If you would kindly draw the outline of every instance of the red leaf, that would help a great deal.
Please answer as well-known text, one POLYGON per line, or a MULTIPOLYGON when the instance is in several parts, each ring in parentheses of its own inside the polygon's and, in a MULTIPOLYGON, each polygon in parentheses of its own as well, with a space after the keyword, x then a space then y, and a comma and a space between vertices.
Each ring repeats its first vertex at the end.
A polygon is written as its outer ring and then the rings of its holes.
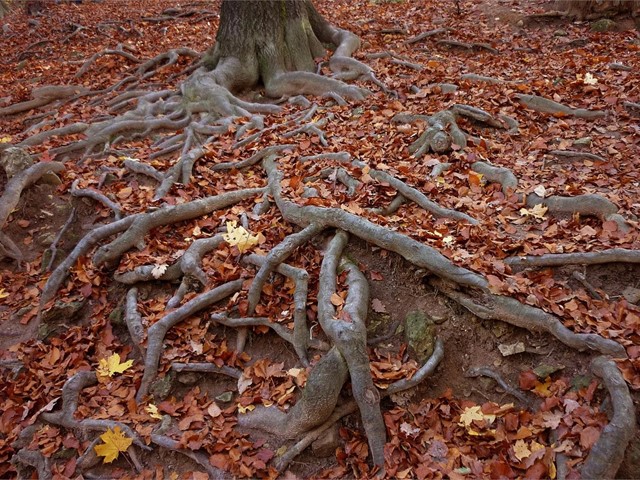
POLYGON ((538 383, 538 379, 536 374, 532 371, 525 371, 520 373, 519 378, 519 385, 521 389, 526 390, 532 390, 538 383))

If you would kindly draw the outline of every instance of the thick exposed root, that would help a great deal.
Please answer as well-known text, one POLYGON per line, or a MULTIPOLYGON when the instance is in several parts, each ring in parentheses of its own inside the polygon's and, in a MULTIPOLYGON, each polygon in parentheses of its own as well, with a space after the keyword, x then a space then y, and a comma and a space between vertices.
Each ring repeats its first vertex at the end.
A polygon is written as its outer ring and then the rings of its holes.
MULTIPOLYGON (((294 459, 316 440, 329 428, 343 417, 357 411, 358 406, 355 400, 353 400, 337 407, 329 418, 323 424, 307 433, 295 444, 288 449, 281 457, 276 460, 275 465, 279 472, 283 472, 294 459)), ((440 339, 436 339, 434 350, 431 356, 427 361, 414 375, 411 379, 404 379, 393 383, 386 389, 380 392, 380 396, 384 398, 415 387, 435 372, 436 367, 438 366, 444 355, 444 348, 443 343, 440 339)))
MULTIPOLYGON (((297 354, 304 366, 308 366, 307 348, 309 343, 310 336, 306 312, 307 304, 308 284, 309 274, 303 269, 280 263, 276 268, 277 272, 290 278, 294 281, 295 286, 294 299, 294 328, 292 341, 295 350, 297 354)), ((261 267, 268 261, 265 257, 254 254, 244 257, 243 261, 257 266, 261 267)))
POLYGON ((86 87, 70 85, 68 86, 45 86, 37 88, 32 91, 32 99, 5 107, 0 109, 0 117, 4 117, 13 115, 42 107, 51 103, 59 101, 67 101, 77 95, 87 93, 86 87))
POLYGON ((384 445, 386 441, 386 431, 379 406, 380 396, 372 381, 366 344, 367 334, 365 322, 369 303, 369 290, 367 280, 352 262, 339 261, 349 236, 343 231, 338 231, 327 249, 320 272, 318 296, 318 319, 324 331, 339 350, 346 361, 351 379, 353 395, 358 405, 370 447, 374 464, 380 466, 384 465, 384 445), (338 319, 330 298, 335 292, 338 266, 348 271, 347 282, 349 289, 344 308, 338 319))
POLYGON ((144 238, 151 229, 158 227, 196 218, 218 209, 224 208, 263 192, 261 188, 239 190, 197 200, 174 206, 168 206, 153 212, 135 215, 132 222, 125 232, 112 242, 98 249, 93 258, 95 264, 100 265, 118 260, 126 251, 135 246, 143 249, 144 243, 144 238))
POLYGON ((535 111, 557 115, 573 116, 575 117, 587 119, 594 119, 606 116, 605 112, 578 108, 578 109, 567 106, 541 96, 524 94, 516 94, 515 96, 518 101, 526 107, 535 111))
POLYGON ((472 296, 459 291, 442 281, 432 280, 433 285, 448 296, 456 301, 480 318, 499 320, 532 331, 546 331, 565 344, 579 351, 591 350, 619 358, 626 358, 627 354, 624 347, 615 341, 604 338, 596 334, 577 334, 568 329, 555 316, 540 309, 523 304, 513 298, 492 294, 485 292, 478 296, 472 296))
POLYGON ((175 362, 171 364, 172 371, 181 372, 190 372, 211 373, 223 375, 233 378, 237 380, 241 378, 242 374, 240 370, 224 365, 220 367, 211 363, 193 363, 187 364, 175 362))
POLYGON ((151 450, 128 425, 112 420, 98 420, 90 419, 76 420, 75 415, 78 408, 79 395, 82 389, 94 385, 98 382, 95 372, 91 371, 84 371, 75 374, 65 382, 62 391, 62 405, 59 411, 41 413, 40 418, 47 422, 67 428, 80 430, 84 432, 95 431, 104 431, 118 427, 126 434, 126 436, 132 439, 133 443, 144 450, 151 450))
POLYGON ((136 396, 136 400, 139 404, 146 396, 152 383, 156 377, 164 343, 164 338, 169 329, 186 318, 201 310, 222 300, 239 290, 242 286, 243 280, 240 279, 228 282, 198 296, 166 315, 159 321, 150 327, 147 333, 147 351, 145 361, 145 366, 142 380, 136 396))
MULTIPOLYGON (((4 227, 10 214, 18 204, 21 195, 24 189, 41 179, 45 174, 52 173, 57 173, 64 170, 64 165, 57 162, 47 162, 45 163, 37 163, 11 176, 0 199, 0 230, 4 227)), ((22 260, 22 253, 18 248, 4 233, 0 238, 0 245, 3 249, 6 255, 18 261, 22 260)))
POLYGON ((348 374, 348 370, 345 360, 337 348, 333 346, 311 370, 301 396, 293 407, 286 413, 274 407, 266 407, 258 406, 255 410, 238 416, 238 426, 257 429, 278 435, 282 438, 290 439, 302 434, 326 421, 330 417, 336 406, 338 398, 348 374))
POLYGON ((343 229, 368 242, 397 253, 415 265, 427 269, 433 274, 463 287, 477 289, 480 293, 482 304, 475 303, 470 296, 459 291, 442 282, 437 283, 440 289, 482 318, 501 320, 530 330, 547 331, 564 343, 579 350, 589 349, 618 357, 626 357, 625 349, 618 343, 595 334, 576 334, 564 327, 558 318, 540 309, 522 304, 515 299, 491 294, 485 278, 466 269, 456 266, 448 259, 435 250, 406 236, 372 223, 367 220, 340 209, 309 206, 300 206, 285 199, 281 194, 280 182, 281 176, 273 159, 265 159, 264 165, 269 173, 271 191, 281 212, 287 220, 302 226, 312 223, 343 229))
POLYGON ((546 254, 535 256, 510 257, 504 262, 513 267, 537 267, 560 266, 575 264, 586 265, 591 265, 609 263, 640 263, 640 251, 617 248, 596 252, 586 252, 546 254))
POLYGON ((142 323, 142 318, 137 308, 137 300, 138 288, 132 288, 127 292, 126 299, 124 317, 131 338, 144 358, 146 354, 143 344, 145 334, 144 327, 142 323))
POLYGON ((292 255, 295 249, 305 244, 322 231, 323 227, 319 225, 310 224, 301 231, 288 236, 279 244, 272 249, 266 257, 252 283, 248 293, 248 310, 249 314, 253 314, 259 301, 261 292, 268 278, 275 269, 291 255, 292 255))
POLYGON ((613 415, 609 423, 602 432, 598 440, 592 448, 581 470, 582 478, 614 478, 622 462, 626 448, 634 435, 636 426, 634 405, 627 385, 615 362, 606 357, 597 357, 591 361, 591 371, 602 380, 609 393, 613 409, 613 415))
POLYGON ((75 180, 72 185, 70 191, 73 196, 78 197, 83 197, 90 198, 96 201, 101 203, 109 208, 114 212, 114 216, 116 220, 120 220, 122 216, 121 214, 122 208, 119 204, 113 201, 100 192, 92 189, 79 189, 78 186, 79 180, 75 180))
POLYGON ((523 393, 510 385, 503 379, 499 372, 490 367, 473 367, 465 372, 465 377, 478 377, 482 376, 491 378, 508 394, 514 397, 523 405, 528 409, 531 405, 531 399, 527 398, 523 393))

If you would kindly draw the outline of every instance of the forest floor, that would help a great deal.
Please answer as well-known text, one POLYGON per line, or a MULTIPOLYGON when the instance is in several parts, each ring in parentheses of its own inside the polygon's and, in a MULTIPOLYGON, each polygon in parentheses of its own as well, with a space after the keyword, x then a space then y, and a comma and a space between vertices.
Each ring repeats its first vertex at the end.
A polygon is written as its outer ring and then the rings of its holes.
MULTIPOLYGON (((575 333, 595 333, 622 344, 629 358, 616 360, 637 407, 640 400, 640 273, 639 261, 511 270, 504 261, 509 256, 640 248, 640 128, 637 111, 624 106, 640 102, 640 37, 635 19, 620 19, 603 32, 593 23, 529 16, 544 11, 546 2, 509 0, 462 1, 459 15, 454 1, 328 1, 315 3, 330 21, 359 35, 363 44, 354 57, 370 66, 397 99, 377 90, 362 102, 344 106, 317 98, 328 148, 315 133, 282 140, 299 106, 285 104, 282 113, 266 116, 269 132, 239 148, 234 134, 242 121, 210 147, 195 167, 190 185, 176 184, 165 199, 170 205, 262 184, 260 175, 250 170, 214 171, 213 165, 245 158, 271 144, 296 143, 289 157, 346 151, 378 170, 392 172, 448 208, 458 208, 482 220, 476 229, 432 216, 416 205, 406 205, 385 220, 386 227, 436 247, 458 264, 486 275, 495 291, 554 313, 575 333), (398 112, 431 115, 454 104, 469 105, 517 119, 517 134, 461 118, 460 125, 482 141, 449 153, 412 157, 407 149, 426 125, 391 122, 398 112), (507 202, 500 187, 469 168, 480 159, 513 170, 522 191, 546 195, 600 194, 617 205, 628 229, 613 220, 567 213, 553 216, 532 208, 522 210, 507 202), (536 112, 517 101, 517 95, 540 95, 572 107, 607 111, 605 119, 536 112), (414 42, 417 35, 437 29, 449 29, 414 42), (432 177, 433 168, 446 162, 454 165, 432 177), (457 91, 446 91, 442 84, 455 84, 457 91)), ((129 215, 161 206, 151 199, 156 181, 123 168, 125 157, 165 170, 175 159, 171 154, 152 159, 152 138, 126 141, 83 162, 67 161, 59 181, 39 182, 25 190, 2 230, 23 252, 20 263, 5 257, 0 264, 0 442, 0 478, 43 474, 42 464, 58 478, 178 478, 207 478, 200 454, 215 468, 240 478, 277 476, 271 462, 291 446, 284 438, 236 429, 236 416, 261 404, 291 408, 307 375, 293 347, 266 327, 254 327, 241 354, 235 351, 237 331, 209 320, 209 312, 191 315, 167 333, 152 400, 160 413, 173 422, 166 435, 180 443, 147 451, 134 446, 110 464, 95 457, 92 430, 42 422, 38 415, 60 408, 61 388, 74 373, 91 370, 114 352, 134 366, 81 391, 74 419, 116 420, 130 426, 148 445, 161 420, 134 399, 145 363, 124 322, 129 285, 113 281, 113 268, 95 266, 88 255, 79 258, 40 319, 38 311, 52 253, 54 267, 95 227, 109 222, 114 211, 92 199, 70 195, 75 180, 82 189, 99 190, 129 215), (207 362, 235 368, 243 377, 171 370, 171 363, 207 362), (42 452, 32 472, 26 460, 15 462, 19 449, 42 452), (31 426, 30 436, 22 446, 18 437, 31 426)), ((345 251, 369 279, 371 303, 367 320, 373 381, 381 389, 416 372, 424 358, 407 344, 407 317, 432 321, 445 355, 432 376, 411 390, 381 400, 387 434, 385 474, 392 478, 575 478, 612 413, 606 390, 588 368, 594 352, 574 350, 547 333, 477 317, 429 281, 429 273, 394 253, 354 238, 345 251)), ((104 49, 119 49, 142 61, 181 46, 201 52, 214 41, 219 3, 202 1, 181 5, 164 1, 129 3, 107 0, 98 2, 48 4, 38 16, 15 12, 1 20, 0 110, 29 99, 34 89, 48 85, 74 85, 94 91, 107 89, 133 73, 140 64, 119 54, 104 54, 88 65, 85 61, 104 49)), ((359 416, 353 413, 284 469, 283 478, 363 478, 373 473, 359 416)), ((252 198, 195 220, 157 228, 143 249, 126 252, 117 267, 118 274, 142 265, 165 266, 176 261, 194 239, 213 235, 232 221, 242 222, 255 203, 252 198)), ((0 142, 16 144, 47 129, 90 120, 110 111, 106 102, 125 88, 98 96, 81 96, 40 118, 47 106, 0 119, 0 142), (26 128, 50 119, 27 134, 26 128)), ((317 183, 321 205, 335 205, 354 214, 389 203, 395 193, 388 183, 374 181, 359 171, 366 190, 351 198, 334 173, 317 183)), ((293 284, 283 276, 271 277, 256 313, 286 326, 293 321, 293 284)), ((248 277, 238 248, 224 243, 201 260, 211 284, 248 277)), ((286 262, 309 271, 308 317, 314 333, 322 238, 312 244, 300 247, 286 262)), ((138 308, 147 326, 161 319, 176 285, 152 280, 139 285, 138 308)), ((262 234, 252 253, 266 253, 295 230, 274 213, 250 220, 250 231, 262 234)), ((137 84, 142 89, 177 88, 193 58, 181 54, 175 63, 157 69, 137 84)), ((635 433, 618 478, 640 478, 640 439, 635 433)), ((71 137, 60 135, 29 147, 29 153, 47 163, 71 137)), ((299 198, 297 186, 307 173, 292 168, 282 186, 299 198)), ((0 192, 10 182, 0 170, 0 192)), ((241 312, 243 295, 231 301, 241 312)), ((346 298, 337 294, 336 307, 346 298)), ((342 400, 352 397, 345 387, 342 400)))

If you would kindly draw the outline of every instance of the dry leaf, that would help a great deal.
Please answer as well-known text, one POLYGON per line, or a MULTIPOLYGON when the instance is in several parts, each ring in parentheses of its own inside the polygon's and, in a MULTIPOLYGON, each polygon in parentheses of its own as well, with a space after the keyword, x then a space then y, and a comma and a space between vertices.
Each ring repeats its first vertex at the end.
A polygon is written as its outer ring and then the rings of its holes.
POLYGON ((215 418, 221 415, 222 411, 218 405, 214 402, 207 408, 207 411, 211 417, 215 418))
POLYGON ((334 292, 331 296, 331 303, 335 306, 340 306, 344 304, 344 300, 339 294, 335 293, 334 292))
POLYGON ((116 353, 115 353, 106 359, 99 359, 99 365, 96 369, 96 372, 99 377, 112 377, 116 373, 122 373, 133 365, 133 360, 129 360, 123 363, 120 363, 120 356, 116 353))
POLYGON ((158 408, 155 404, 149 404, 146 408, 145 406, 145 410, 149 415, 149 416, 155 419, 160 419, 160 420, 164 417, 159 413, 158 408))
POLYGON ((524 208, 520 209, 520 214, 523 216, 532 216, 539 219, 543 219, 545 215, 549 208, 541 204, 536 204, 533 208, 529 209, 524 208))
POLYGON ((598 81, 591 73, 588 72, 584 75, 583 82, 586 85, 594 85, 598 83, 598 81))
POLYGON ((0 299, 8 297, 9 295, 10 294, 6 293, 4 288, 0 288, 0 299))
POLYGON ((484 416, 481 411, 481 406, 475 406, 473 407, 469 407, 464 410, 460 417, 460 425, 464 425, 466 427, 470 426, 474 420, 483 420, 484 416))
POLYGON ((375 312, 380 313, 386 313, 386 309, 384 304, 379 300, 379 299, 375 298, 372 301, 372 307, 375 312))
POLYGON ((523 440, 517 440, 514 446, 513 445, 514 454, 519 461, 523 460, 531 455, 531 451, 528 447, 526 442, 523 440))
POLYGON ((539 185, 534 189, 534 193, 540 197, 544 198, 546 194, 546 189, 543 185, 539 185))
POLYGON ((151 272, 153 277, 158 280, 166 271, 169 265, 165 264, 156 264, 152 270, 151 272))
POLYGON ((94 446, 94 450, 97 455, 104 457, 103 463, 109 463, 118 458, 120 452, 125 452, 134 441, 130 438, 129 438, 121 431, 119 426, 116 426, 113 430, 109 429, 99 437, 105 443, 94 446))
POLYGON ((237 221, 229 221, 226 223, 227 233, 223 235, 224 240, 232 246, 236 246, 241 253, 243 253, 259 243, 259 236, 254 236, 242 226, 237 226, 237 221))

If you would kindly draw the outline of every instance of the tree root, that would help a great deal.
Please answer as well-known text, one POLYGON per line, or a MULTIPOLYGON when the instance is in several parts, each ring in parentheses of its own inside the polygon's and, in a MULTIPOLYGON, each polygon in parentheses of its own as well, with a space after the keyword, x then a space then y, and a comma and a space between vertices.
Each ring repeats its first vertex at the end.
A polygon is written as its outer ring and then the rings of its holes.
POLYGON ((80 241, 68 256, 56 268, 52 273, 46 283, 40 295, 39 310, 38 316, 40 316, 45 305, 53 298, 72 267, 79 258, 87 253, 95 244, 104 239, 126 230, 132 224, 136 217, 136 214, 123 219, 94 229, 84 237, 80 241))
POLYGON ((190 372, 211 373, 223 375, 239 380, 242 375, 242 371, 224 365, 219 367, 212 363, 192 363, 186 364, 177 362, 173 362, 171 365, 172 370, 179 372, 190 372))
POLYGON ((212 466, 207 455, 200 452, 195 452, 189 449, 182 448, 179 441, 174 440, 168 436, 151 433, 151 441, 155 444, 163 448, 174 451, 186 456, 204 468, 211 479, 227 479, 232 477, 228 473, 212 466))
POLYGON ((131 171, 135 173, 141 174, 152 178, 158 181, 158 182, 162 182, 164 177, 162 173, 158 171, 152 166, 136 160, 130 158, 126 158, 123 163, 124 167, 131 171))
MULTIPOLYGON (((412 201, 432 214, 436 217, 443 218, 449 218, 466 221, 473 225, 477 225, 478 221, 472 217, 464 213, 445 208, 427 198, 422 192, 410 186, 386 172, 373 169, 369 169, 368 173, 373 178, 383 183, 387 183, 392 187, 396 189, 400 195, 406 199, 412 201)), ((356 160, 351 163, 356 167, 363 168, 367 166, 365 163, 356 160)))
POLYGON ((194 298, 177 309, 167 314, 159 321, 150 327, 147 333, 147 351, 143 376, 140 386, 136 395, 136 400, 139 404, 147 395, 152 382, 155 380, 163 347, 164 338, 169 329, 186 318, 203 309, 215 303, 220 301, 239 290, 242 286, 243 280, 240 279, 228 282, 213 289, 194 298))
POLYGON ((83 76, 99 58, 108 55, 116 55, 121 56, 135 63, 141 63, 141 60, 131 53, 124 50, 123 44, 118 44, 115 49, 105 49, 101 51, 96 53, 84 62, 82 66, 75 75, 75 79, 83 76))
MULTIPOLYGON (((34 468, 38 475, 38 480, 50 480, 54 477, 51 472, 51 464, 50 459, 44 456, 41 452, 29 450, 24 448, 16 452, 11 461, 14 465, 19 464, 26 465, 34 468)), ((26 478, 25 476, 20 478, 26 478)))
MULTIPOLYGON (((49 173, 58 173, 65 169, 63 164, 56 162, 42 162, 33 165, 26 169, 12 176, 5 186, 5 190, 0 198, 0 230, 4 227, 10 214, 18 204, 23 190, 39 180, 45 175, 49 173)), ((22 261, 22 254, 18 247, 3 234, 0 238, 0 243, 7 255, 17 261, 22 261)))
MULTIPOLYGON (((275 462, 275 467, 279 472, 283 472, 294 459, 316 440, 329 428, 343 417, 356 412, 358 408, 357 402, 353 400, 337 407, 332 414, 323 424, 307 433, 295 444, 291 447, 279 458, 275 462)), ((384 398, 415 387, 425 380, 428 376, 432 375, 442 359, 444 355, 444 346, 442 340, 436 339, 434 350, 431 356, 427 361, 414 375, 410 380, 404 379, 397 381, 390 385, 387 389, 380 392, 380 396, 384 398)))
MULTIPOLYGON (((288 265, 281 262, 275 270, 279 273, 293 280, 295 285, 295 289, 293 298, 294 302, 294 327, 292 341, 295 350, 302 363, 306 368, 309 364, 307 350, 309 343, 310 334, 307 322, 307 315, 306 310, 308 290, 308 280, 309 276, 306 270, 288 265)), ((242 261, 261 267, 266 263, 267 259, 261 255, 251 254, 244 257, 242 261)))
POLYGON ((105 195, 98 191, 90 189, 78 189, 79 179, 75 179, 71 186, 70 192, 72 196, 79 197, 85 197, 90 198, 96 201, 101 203, 113 211, 114 213, 115 220, 120 220, 122 216, 122 207, 117 203, 109 199, 105 195))
POLYGON ((142 318, 137 308, 137 301, 138 289, 134 287, 127 292, 126 299, 124 317, 128 330, 135 347, 139 350, 143 358, 146 356, 145 349, 143 345, 145 332, 142 322, 142 318))
POLYGON ((528 398, 521 392, 507 383, 497 371, 489 367, 473 367, 465 372, 465 377, 475 377, 484 376, 492 379, 509 395, 515 397, 526 408, 531 408, 531 400, 528 398))
POLYGON ((99 420, 89 419, 77 420, 74 416, 78 407, 78 398, 82 389, 96 384, 98 380, 94 371, 82 371, 75 374, 66 381, 62 390, 62 403, 61 410, 54 412, 42 412, 39 417, 45 421, 66 428, 79 430, 83 432, 94 431, 102 431, 119 427, 127 436, 133 440, 133 443, 144 450, 151 450, 129 426, 120 422, 109 420, 99 420))
POLYGON ((459 48, 469 50, 485 50, 491 53, 495 54, 499 54, 500 52, 489 44, 487 43, 476 42, 468 43, 450 39, 443 39, 436 42, 437 45, 443 45, 449 47, 459 48))
POLYGON ((68 218, 56 236, 54 240, 50 246, 48 250, 49 254, 49 260, 45 268, 45 271, 51 271, 56 258, 57 252, 57 246, 63 236, 73 222, 75 218, 76 213, 76 209, 73 208, 68 218))
POLYGON ((310 224, 301 231, 288 236, 279 244, 270 250, 269 254, 265 258, 261 266, 252 283, 247 296, 248 300, 248 314, 253 314, 260 299, 262 288, 273 271, 293 253, 295 249, 305 244, 322 231, 323 227, 319 225, 310 224))
POLYGON ((533 110, 545 113, 549 113, 555 115, 573 116, 586 119, 594 119, 603 117, 607 114, 602 111, 598 111, 578 108, 580 109, 572 108, 541 96, 522 94, 515 94, 517 100, 526 107, 533 110))
POLYGON ((84 86, 70 85, 68 86, 45 86, 37 88, 32 91, 32 99, 5 107, 0 109, 0 117, 6 117, 45 106, 56 101, 67 100, 79 94, 87 93, 88 91, 84 86))
POLYGON ((489 182, 498 183, 502 186, 502 190, 505 195, 515 192, 518 184, 518 180, 511 170, 507 168, 495 166, 485 162, 479 161, 472 164, 471 169, 476 172, 482 174, 489 182))
POLYGON ((366 278, 354 264, 343 259, 339 266, 348 272, 346 282, 348 286, 348 292, 341 317, 337 318, 330 298, 335 292, 338 262, 348 237, 344 231, 338 231, 329 246, 322 264, 319 281, 318 302, 318 318, 323 330, 339 350, 347 364, 351 380, 353 395, 358 405, 374 464, 380 466, 384 466, 384 445, 386 441, 386 430, 380 408, 380 395, 372 380, 366 343, 367 333, 365 324, 369 301, 369 288, 366 278))
POLYGON ((576 334, 567 328, 554 316, 540 309, 523 304, 512 298, 488 293, 484 293, 475 298, 470 295, 461 292, 441 280, 432 279, 430 283, 440 291, 462 305, 478 317, 489 320, 500 320, 533 332, 540 331, 546 331, 566 345, 579 351, 590 350, 610 355, 616 358, 627 358, 625 348, 615 341, 604 338, 597 334, 576 334))
POLYGON ((416 121, 426 121, 428 125, 426 129, 421 135, 408 149, 417 159, 430 151, 437 153, 445 153, 455 148, 465 148, 469 137, 457 124, 457 120, 461 117, 466 117, 494 128, 504 129, 505 127, 503 123, 484 110, 466 105, 457 104, 449 109, 438 112, 430 116, 400 113, 393 117, 392 122, 397 123, 412 123, 416 121))
POLYGON ((505 259, 505 263, 513 267, 537 267, 560 266, 574 264, 591 265, 609 263, 640 263, 640 251, 617 248, 596 252, 581 252, 571 253, 545 254, 537 256, 532 256, 512 257, 505 259))
POLYGON ((110 243, 100 248, 94 255, 93 261, 96 265, 100 265, 118 260, 126 251, 135 246, 142 246, 146 235, 153 228, 196 218, 218 209, 224 208, 263 192, 264 188, 255 188, 234 191, 173 206, 168 206, 155 211, 133 216, 132 220, 124 233, 110 243))
POLYGON ((413 44, 421 41, 427 38, 449 32, 453 29, 450 28, 440 28, 424 32, 405 41, 406 44, 413 44))
POLYGON ((605 158, 598 155, 586 152, 573 151, 567 150, 552 150, 547 153, 550 155, 564 159, 571 160, 578 160, 585 159, 605 163, 608 161, 605 158))
MULTIPOLYGON (((286 341, 294 346, 296 352, 301 351, 304 355, 306 361, 306 348, 298 343, 293 334, 288 328, 276 322, 271 321, 266 317, 236 318, 231 318, 223 313, 213 313, 210 318, 215 322, 228 327, 237 328, 243 328, 257 326, 264 326, 270 328, 279 336, 286 341)), ((317 340, 309 342, 307 338, 304 338, 311 347, 319 350, 328 351, 331 347, 324 342, 317 340)), ((308 360, 305 362, 308 364, 308 360)))
POLYGON ((591 369, 594 374, 602 379, 609 393, 613 407, 613 416, 602 432, 598 440, 592 448, 581 470, 582 478, 614 478, 622 462, 626 448, 634 435, 636 426, 634 405, 627 385, 615 362, 609 358, 600 356, 593 359, 591 363, 591 369))

